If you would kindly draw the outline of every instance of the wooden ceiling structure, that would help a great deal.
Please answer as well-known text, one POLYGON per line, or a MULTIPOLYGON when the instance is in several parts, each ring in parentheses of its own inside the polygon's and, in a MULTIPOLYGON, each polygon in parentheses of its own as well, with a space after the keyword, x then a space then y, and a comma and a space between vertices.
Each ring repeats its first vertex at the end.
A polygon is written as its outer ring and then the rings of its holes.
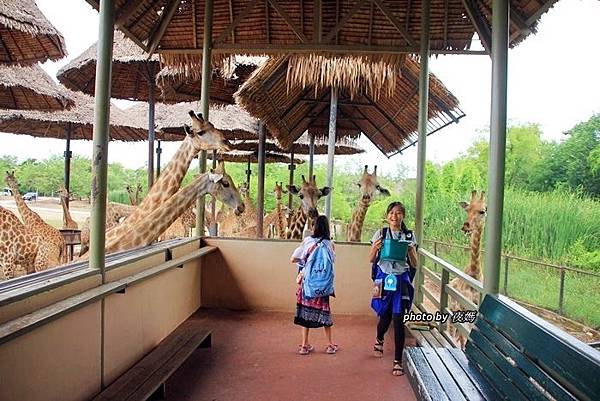
MULTIPOLYGON (((351 0, 345 1, 297 0, 213 0, 212 54, 268 54, 325 52, 335 54, 376 56, 412 53, 419 54, 421 30, 421 1, 407 0, 351 0)), ((200 0, 115 0, 116 26, 148 53, 159 53, 166 64, 175 65, 200 63, 203 39, 203 22, 206 1, 200 0)), ((491 46, 491 0, 432 0, 430 23, 430 54, 477 54, 488 53, 491 46), (472 50, 472 42, 477 34, 484 50, 472 50)), ((509 41, 513 47, 536 30, 538 19, 558 0, 510 0, 509 41)), ((99 9, 99 0, 85 0, 95 8, 99 9)))

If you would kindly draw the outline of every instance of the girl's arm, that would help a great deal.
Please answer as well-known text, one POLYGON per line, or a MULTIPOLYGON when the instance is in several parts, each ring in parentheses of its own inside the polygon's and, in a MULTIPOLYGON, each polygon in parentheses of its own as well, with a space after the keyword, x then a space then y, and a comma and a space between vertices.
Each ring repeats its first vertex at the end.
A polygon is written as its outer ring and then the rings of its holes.
POLYGON ((417 256, 416 247, 414 246, 409 246, 408 251, 408 256, 412 267, 417 268, 417 262, 418 258, 417 256))
POLYGON ((382 245, 382 238, 379 239, 375 241, 374 241, 369 252, 369 262, 372 263, 374 262, 377 256, 377 254, 382 245))

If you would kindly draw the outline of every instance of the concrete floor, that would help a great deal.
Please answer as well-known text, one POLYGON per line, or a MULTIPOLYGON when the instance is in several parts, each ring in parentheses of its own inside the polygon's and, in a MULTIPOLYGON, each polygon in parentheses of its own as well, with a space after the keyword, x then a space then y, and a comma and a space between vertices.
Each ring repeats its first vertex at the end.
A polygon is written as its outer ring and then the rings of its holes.
MULTIPOLYGON (((296 353, 300 338, 300 328, 292 323, 293 315, 285 313, 238 312, 223 310, 200 310, 192 318, 205 319, 213 331, 211 349, 198 349, 171 378, 167 383, 167 399, 181 401, 259 401, 341 400, 345 401, 416 400, 406 376, 396 377, 391 374, 393 355, 392 349, 388 348, 382 359, 372 356, 376 317, 365 317, 334 315, 333 339, 341 346, 337 354, 329 355, 324 352, 326 344, 323 329, 311 331, 310 341, 316 348, 314 352, 305 356, 296 353)), ((393 328, 389 330, 386 340, 386 346, 393 346, 393 328)), ((413 339, 407 339, 407 345, 414 345, 413 339)))

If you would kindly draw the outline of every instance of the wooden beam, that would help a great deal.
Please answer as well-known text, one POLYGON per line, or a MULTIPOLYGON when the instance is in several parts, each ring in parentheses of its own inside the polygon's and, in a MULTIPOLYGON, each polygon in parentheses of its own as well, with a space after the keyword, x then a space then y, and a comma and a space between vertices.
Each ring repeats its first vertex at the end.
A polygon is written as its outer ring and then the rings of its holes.
MULTIPOLYGON (((147 47, 143 42, 130 32, 128 28, 123 24, 115 23, 116 26, 130 39, 143 50, 147 53, 147 47)), ((86 0, 89 4, 97 10, 99 10, 99 1, 95 0, 86 0)))
MULTIPOLYGON (((386 112, 374 101, 366 94, 362 94, 366 99, 372 103, 372 104, 383 117, 386 118, 388 117, 386 112)), ((402 133, 408 137, 408 133, 402 128, 392 119, 388 119, 394 127, 395 128, 402 133)))
MULTIPOLYGON (((229 0, 229 6, 230 24, 232 24, 234 20, 233 4, 232 0, 229 0)), ((235 29, 233 29, 231 33, 232 39, 232 43, 235 43, 236 38, 235 35, 235 29)))
POLYGON ((480 38, 483 46, 487 52, 491 54, 491 32, 489 28, 485 19, 477 7, 473 4, 472 0, 462 0, 463 5, 467 14, 480 38))
POLYGON ((196 4, 196 0, 192 0, 192 19, 193 39, 193 47, 195 48, 199 47, 197 45, 197 29, 196 4))
POLYGON ((406 13, 405 24, 405 28, 408 32, 409 29, 410 21, 410 14, 412 2, 412 0, 407 0, 406 13))
POLYGON ((168 3, 167 8, 163 9, 162 15, 158 25, 158 29, 152 34, 148 42, 148 53, 150 54, 154 53, 160 42, 170 22, 178 8, 182 0, 174 0, 168 3))
POLYGON ((341 109, 340 110, 340 116, 351 123, 360 133, 364 134, 371 143, 385 155, 387 156, 387 155, 384 149, 377 143, 373 141, 374 140, 370 138, 370 136, 365 133, 362 128, 357 125, 355 121, 369 121, 363 118, 356 118, 352 117, 345 112, 341 109))
POLYGON ((300 24, 301 24, 300 28, 303 33, 304 33, 304 8, 303 6, 304 2, 303 0, 299 0, 300 16, 300 24))
MULTIPOLYGON (((355 108, 356 111, 374 128, 385 140, 391 147, 392 149, 396 149, 396 145, 387 137, 383 131, 381 131, 379 127, 366 115, 358 108, 355 108)), ((383 153, 387 153, 385 152, 383 151, 383 153)))
MULTIPOLYGON (((236 54, 240 53, 257 54, 309 53, 324 51, 332 53, 337 53, 357 55, 368 54, 409 54, 418 53, 420 49, 413 47, 386 46, 348 45, 339 45, 325 44, 321 45, 309 43, 307 44, 241 44, 224 44, 214 45, 212 52, 216 54, 227 53, 236 54)), ((473 55, 489 55, 485 50, 454 50, 442 49, 438 50, 432 49, 429 54, 450 54, 473 55)), ((156 53, 163 54, 202 54, 202 49, 188 48, 179 48, 177 49, 157 49, 156 53)))
POLYGON ((448 36, 448 15, 449 7, 448 0, 444 0, 444 24, 443 29, 444 27, 443 36, 443 48, 447 48, 448 36))
POLYGON ((308 43, 308 40, 301 30, 298 29, 293 22, 290 17, 287 13, 280 5, 277 0, 268 0, 268 1, 283 19, 292 30, 296 36, 300 39, 302 43, 308 43))
MULTIPOLYGON (((404 110, 410 102, 418 93, 418 86, 416 86, 408 97, 406 97, 395 113, 390 118, 395 119, 400 113, 404 111, 404 110)), ((387 122, 380 128, 385 128, 389 123, 387 122)))
POLYGON ((349 12, 345 15, 328 34, 323 41, 323 43, 330 43, 337 34, 344 26, 360 9, 364 4, 368 0, 358 0, 352 7, 349 12))
POLYGON ((369 23, 368 38, 368 42, 367 42, 369 46, 372 44, 372 33, 373 23, 374 9, 374 5, 371 1, 370 4, 370 14, 369 23))
POLYGON ((234 30, 240 23, 241 21, 251 13, 257 4, 258 0, 251 0, 242 11, 242 12, 235 17, 234 21, 229 24, 225 30, 221 32, 221 33, 214 43, 215 46, 224 42, 227 38, 234 30))
POLYGON ((314 0, 313 21, 314 21, 313 34, 314 35, 313 42, 320 45, 322 36, 322 7, 321 0, 314 0))
POLYGON ((388 19, 401 34, 410 46, 415 46, 415 42, 406 29, 402 26, 398 20, 389 9, 385 5, 382 0, 372 0, 378 7, 388 19))
POLYGON ((269 7, 269 1, 267 0, 265 0, 265 11, 266 31, 266 35, 267 43, 271 43, 270 38, 270 26, 269 7))
MULTIPOLYGON (((370 103, 364 102, 342 102, 338 101, 338 105, 341 106, 367 106, 365 107, 374 106, 370 103)), ((328 104, 328 100, 317 100, 304 97, 300 99, 301 101, 314 102, 323 102, 328 104)))

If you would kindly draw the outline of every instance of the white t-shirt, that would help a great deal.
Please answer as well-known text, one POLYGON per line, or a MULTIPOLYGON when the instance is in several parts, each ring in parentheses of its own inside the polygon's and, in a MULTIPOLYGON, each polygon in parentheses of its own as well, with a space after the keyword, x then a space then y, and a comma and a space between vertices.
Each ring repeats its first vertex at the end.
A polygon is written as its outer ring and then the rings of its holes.
MULTIPOLYGON (((309 250, 319 239, 315 238, 311 236, 306 236, 300 246, 296 248, 293 252, 291 256, 292 258, 299 259, 299 262, 297 262, 299 270, 303 269, 303 264, 306 258, 307 258, 307 254, 309 250)), ((331 247, 333 247, 332 241, 326 240, 322 241, 331 247)))
MULTIPOLYGON (((378 264, 381 270, 386 274, 401 274, 409 268, 408 264, 405 262, 397 262, 386 260, 380 260, 378 264)), ((411 233, 406 234, 401 231, 393 231, 388 227, 387 234, 387 238, 399 239, 408 241, 412 242, 408 246, 416 246, 416 241, 414 237, 411 233)), ((376 241, 382 237, 382 229, 378 229, 375 233, 371 239, 371 245, 376 241)))

